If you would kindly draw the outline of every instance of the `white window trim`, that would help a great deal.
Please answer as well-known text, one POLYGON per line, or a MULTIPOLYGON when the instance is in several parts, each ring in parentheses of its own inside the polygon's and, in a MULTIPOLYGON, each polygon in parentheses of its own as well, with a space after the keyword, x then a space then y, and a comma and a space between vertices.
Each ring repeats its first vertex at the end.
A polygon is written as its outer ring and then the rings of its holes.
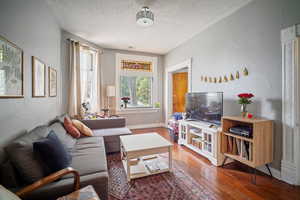
POLYGON ((152 62, 153 78, 153 87, 152 100, 154 105, 158 100, 158 78, 157 69, 158 59, 157 57, 145 56, 136 55, 124 54, 117 53, 116 56, 116 66, 115 64, 116 72, 115 82, 116 88, 116 112, 119 113, 129 114, 133 113, 148 112, 157 112, 161 109, 159 108, 130 108, 122 109, 120 105, 120 94, 119 81, 120 83, 121 61, 124 60, 128 60, 141 61, 152 62))

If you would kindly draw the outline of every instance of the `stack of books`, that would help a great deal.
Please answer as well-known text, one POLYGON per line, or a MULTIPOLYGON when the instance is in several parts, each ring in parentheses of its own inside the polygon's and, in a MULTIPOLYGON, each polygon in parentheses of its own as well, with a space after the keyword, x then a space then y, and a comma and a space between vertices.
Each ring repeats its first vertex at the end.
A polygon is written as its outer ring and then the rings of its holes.
POLYGON ((252 160, 252 143, 250 142, 239 139, 232 137, 228 136, 227 143, 227 153, 235 155, 238 155, 247 160, 252 160))

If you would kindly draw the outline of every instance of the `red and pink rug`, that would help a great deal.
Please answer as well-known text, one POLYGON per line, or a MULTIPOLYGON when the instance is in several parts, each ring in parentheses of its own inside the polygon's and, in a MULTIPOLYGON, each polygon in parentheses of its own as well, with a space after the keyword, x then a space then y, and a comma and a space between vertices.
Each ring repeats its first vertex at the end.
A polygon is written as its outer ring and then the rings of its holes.
POLYGON ((141 178, 135 179, 129 183, 127 181, 126 175, 120 158, 120 154, 112 154, 107 157, 108 162, 109 174, 110 178, 109 183, 109 190, 110 200, 212 200, 216 199, 213 193, 208 189, 198 183, 190 176, 181 169, 176 162, 173 161, 173 173, 164 173, 141 178))

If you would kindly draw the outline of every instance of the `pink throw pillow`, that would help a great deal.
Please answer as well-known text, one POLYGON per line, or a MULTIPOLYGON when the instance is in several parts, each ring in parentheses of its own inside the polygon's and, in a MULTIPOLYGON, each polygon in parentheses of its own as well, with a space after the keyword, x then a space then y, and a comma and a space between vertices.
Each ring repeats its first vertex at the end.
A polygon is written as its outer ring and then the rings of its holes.
POLYGON ((73 124, 71 120, 67 117, 65 117, 64 120, 64 126, 68 134, 72 136, 74 138, 79 138, 81 135, 79 131, 73 124))

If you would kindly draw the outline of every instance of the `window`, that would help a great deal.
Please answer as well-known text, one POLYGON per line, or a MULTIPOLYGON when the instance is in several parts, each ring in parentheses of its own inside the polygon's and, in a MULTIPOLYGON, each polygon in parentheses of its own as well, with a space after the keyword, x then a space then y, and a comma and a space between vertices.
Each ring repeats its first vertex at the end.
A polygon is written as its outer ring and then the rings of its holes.
POLYGON ((91 109, 98 103, 97 99, 98 85, 97 80, 98 76, 97 63, 97 53, 95 50, 91 50, 81 46, 80 51, 80 75, 81 93, 81 97, 82 103, 85 103, 89 109, 91 109))
POLYGON ((119 110, 134 109, 140 109, 153 108, 157 100, 157 76, 156 72, 157 62, 157 58, 153 57, 139 56, 130 55, 118 54, 116 64, 117 62, 117 78, 116 76, 117 82, 116 84, 117 88, 117 106, 119 110), (129 98, 128 102, 121 99, 124 98, 129 98))
POLYGON ((130 99, 129 104, 128 102, 128 107, 137 107, 135 108, 142 107, 140 108, 147 107, 151 107, 153 106, 152 99, 152 93, 153 81, 152 77, 138 76, 120 76, 120 92, 121 98, 124 97, 129 97, 130 99))

